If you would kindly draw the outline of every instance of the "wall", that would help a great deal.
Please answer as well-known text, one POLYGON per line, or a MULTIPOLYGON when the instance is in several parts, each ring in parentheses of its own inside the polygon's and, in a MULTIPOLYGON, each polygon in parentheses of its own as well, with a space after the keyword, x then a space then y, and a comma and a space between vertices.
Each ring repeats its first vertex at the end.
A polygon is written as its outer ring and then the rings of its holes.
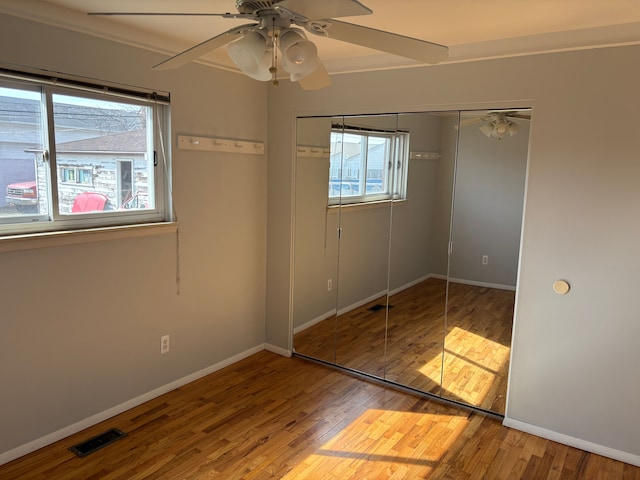
MULTIPOLYGON (((0 462, 11 459, 127 406, 171 388, 186 379, 263 348, 265 323, 266 229, 266 157, 186 151, 173 149, 173 161, 175 206, 179 222, 179 243, 175 234, 116 239, 70 246, 47 246, 34 250, 0 252, 0 379, 3 388, 0 404, 0 462), (160 336, 171 334, 171 352, 160 356, 160 336)), ((191 64, 175 71, 153 72, 149 67, 163 59, 160 55, 7 16, 0 16, 0 61, 166 91, 172 94, 171 141, 175 141, 177 132, 267 141, 266 86, 238 75, 191 64)))
POLYGON ((640 337, 640 322, 633 300, 640 261, 640 224, 637 220, 640 197, 637 181, 640 176, 638 121, 640 102, 636 87, 640 82, 639 46, 629 46, 371 73, 333 76, 333 86, 321 91, 305 92, 283 81, 279 89, 271 91, 269 107, 269 159, 267 342, 290 349, 290 281, 292 234, 292 187, 295 117, 299 114, 348 114, 454 108, 493 108, 532 105, 534 116, 531 128, 527 187, 506 424, 640 465, 640 425, 636 405, 640 392, 637 372, 640 356, 635 340, 640 337), (562 277, 573 285, 569 295, 559 296, 552 291, 552 283, 562 277))

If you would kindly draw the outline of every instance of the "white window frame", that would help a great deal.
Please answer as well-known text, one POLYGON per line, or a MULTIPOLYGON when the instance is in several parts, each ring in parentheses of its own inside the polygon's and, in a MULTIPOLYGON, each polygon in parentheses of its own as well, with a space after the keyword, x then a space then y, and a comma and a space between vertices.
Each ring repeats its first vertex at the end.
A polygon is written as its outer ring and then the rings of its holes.
POLYGON ((106 227, 144 225, 171 221, 170 180, 170 152, 164 150, 169 124, 169 93, 158 94, 150 91, 123 89, 110 84, 99 85, 72 78, 57 78, 49 80, 46 75, 8 71, 0 68, 0 87, 36 92, 40 92, 44 130, 43 149, 41 153, 35 152, 46 165, 48 191, 37 194, 47 196, 48 211, 43 214, 25 214, 14 218, 0 217, 0 239, 9 236, 36 233, 82 230, 106 227), (57 164, 52 98, 55 94, 141 106, 147 107, 147 137, 149 172, 153 179, 148 186, 148 196, 154 201, 153 208, 104 211, 78 214, 61 214, 58 207, 58 185, 61 168, 68 168, 64 163, 59 168, 57 164))
POLYGON ((339 172, 341 171, 339 183, 340 187, 338 194, 332 194, 332 171, 336 166, 330 164, 328 195, 328 206, 364 204, 385 201, 406 199, 406 189, 409 152, 409 133, 401 131, 386 131, 370 129, 363 129, 337 128, 333 127, 331 131, 332 136, 330 158, 337 156, 340 160, 339 172), (360 159, 357 184, 365 186, 361 195, 343 195, 343 188, 349 184, 349 180, 344 177, 345 164, 344 151, 334 151, 334 138, 341 135, 359 136, 366 139, 366 144, 362 141, 359 155, 360 159), (388 141, 388 151, 383 162, 385 166, 382 181, 382 192, 366 192, 367 157, 369 138, 384 139, 388 141))

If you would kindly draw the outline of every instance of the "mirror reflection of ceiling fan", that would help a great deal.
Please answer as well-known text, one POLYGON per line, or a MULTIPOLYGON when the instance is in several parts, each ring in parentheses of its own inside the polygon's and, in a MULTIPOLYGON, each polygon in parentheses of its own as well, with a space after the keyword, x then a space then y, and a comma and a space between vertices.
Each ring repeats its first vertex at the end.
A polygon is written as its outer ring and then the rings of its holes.
POLYGON ((531 116, 528 110, 524 111, 516 110, 505 111, 497 110, 487 112, 486 114, 470 118, 461 119, 459 125, 461 127, 479 124, 478 128, 485 136, 501 139, 507 135, 512 136, 517 133, 519 126, 513 119, 529 121, 531 116))
POLYGON ((308 40, 304 30, 312 34, 347 42, 431 64, 439 63, 448 57, 448 47, 409 37, 336 20, 334 18, 372 14, 371 10, 356 0, 236 0, 236 7, 239 13, 176 13, 142 12, 89 12, 89 15, 108 15, 217 16, 225 18, 246 19, 256 22, 234 27, 168 59, 153 67, 158 70, 176 68, 201 57, 209 52, 226 45, 229 56, 244 73, 252 78, 263 81, 272 81, 276 86, 279 63, 293 81, 298 81, 303 89, 310 90, 323 88, 331 83, 328 73, 320 61, 315 44, 308 40), (281 55, 278 62, 278 50, 281 55))

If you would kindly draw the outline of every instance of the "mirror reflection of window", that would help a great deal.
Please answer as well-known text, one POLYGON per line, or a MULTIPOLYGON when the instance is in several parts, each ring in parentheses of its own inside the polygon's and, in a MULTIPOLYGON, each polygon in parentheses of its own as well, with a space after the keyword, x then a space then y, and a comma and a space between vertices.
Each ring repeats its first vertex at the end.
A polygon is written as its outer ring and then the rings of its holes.
POLYGON ((405 132, 389 132, 372 130, 341 128, 334 127, 331 132, 330 147, 329 183, 328 190, 329 204, 351 204, 402 198, 406 198, 406 170, 408 163, 408 150, 409 134, 405 132))

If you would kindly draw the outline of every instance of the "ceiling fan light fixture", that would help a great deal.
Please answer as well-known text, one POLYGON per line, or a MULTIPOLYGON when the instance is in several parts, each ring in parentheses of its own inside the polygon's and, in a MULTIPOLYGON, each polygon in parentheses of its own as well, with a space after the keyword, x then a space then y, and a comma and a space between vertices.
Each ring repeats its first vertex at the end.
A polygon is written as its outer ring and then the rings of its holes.
POLYGON ((507 135, 512 136, 518 132, 519 126, 504 116, 500 115, 501 116, 493 117, 489 120, 485 120, 483 124, 478 127, 479 129, 485 136, 497 138, 500 140, 507 135))
POLYGON ((320 62, 315 44, 308 40, 301 31, 294 29, 289 29, 281 32, 279 45, 282 53, 282 64, 285 70, 291 74, 292 81, 295 76, 298 80, 315 71, 320 62))
POLYGON ((290 73, 290 79, 292 82, 296 82, 301 80, 309 75, 315 71, 315 69, 311 71, 303 73, 290 73))
POLYGON ((259 31, 250 31, 239 39, 227 45, 227 52, 232 60, 246 75, 257 80, 264 81, 268 81, 272 79, 272 75, 269 70, 271 66, 271 51, 268 45, 267 38, 259 31))
POLYGON ((478 127, 481 132, 487 137, 491 137, 494 133, 495 128, 494 127, 493 122, 487 122, 489 123, 484 123, 478 127))

